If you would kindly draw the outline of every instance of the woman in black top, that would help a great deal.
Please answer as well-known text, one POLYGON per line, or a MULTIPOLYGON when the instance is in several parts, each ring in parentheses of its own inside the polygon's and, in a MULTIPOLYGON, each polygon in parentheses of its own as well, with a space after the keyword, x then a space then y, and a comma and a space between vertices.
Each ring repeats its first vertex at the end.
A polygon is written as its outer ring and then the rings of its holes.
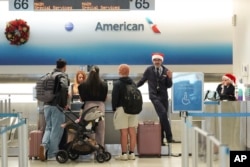
MULTIPOLYGON (((93 106, 99 106, 99 108, 98 109, 103 112, 104 116, 105 114, 105 103, 104 103, 106 99, 108 91, 108 87, 106 82, 102 80, 101 79, 99 75, 99 67, 97 66, 93 66, 90 71, 86 81, 82 83, 78 86, 78 88, 81 100, 85 103, 84 106, 84 110, 85 110, 93 106)), ((101 145, 104 146, 105 127, 105 123, 103 119, 101 122, 100 120, 96 129, 95 135, 91 136, 95 139, 96 139, 96 142, 101 145)))
POLYGON ((219 94, 220 98, 220 100, 225 100, 234 101, 236 100, 235 93, 235 86, 234 86, 236 78, 231 74, 224 74, 226 75, 222 76, 222 82, 218 85, 216 90, 219 94))

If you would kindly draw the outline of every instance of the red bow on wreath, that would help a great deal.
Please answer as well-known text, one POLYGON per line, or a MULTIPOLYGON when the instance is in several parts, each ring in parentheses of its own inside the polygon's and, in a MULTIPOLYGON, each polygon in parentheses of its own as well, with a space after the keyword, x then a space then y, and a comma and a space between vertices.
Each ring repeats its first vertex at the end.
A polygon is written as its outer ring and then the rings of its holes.
POLYGON ((29 37, 29 32, 30 28, 24 20, 20 19, 16 19, 16 20, 9 21, 6 26, 5 33, 6 38, 10 41, 10 44, 15 45, 20 45, 24 44, 28 41, 29 37))

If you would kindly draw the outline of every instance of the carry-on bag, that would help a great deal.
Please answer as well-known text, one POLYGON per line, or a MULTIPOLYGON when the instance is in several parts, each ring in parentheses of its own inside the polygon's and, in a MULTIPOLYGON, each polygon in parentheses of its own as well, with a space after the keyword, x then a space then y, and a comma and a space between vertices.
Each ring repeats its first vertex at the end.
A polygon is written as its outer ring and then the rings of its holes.
POLYGON ((137 137, 137 148, 138 156, 161 156, 161 126, 159 122, 151 121, 143 121, 145 122, 140 122, 138 126, 137 137))
POLYGON ((42 143, 43 131, 39 130, 34 130, 30 132, 29 137, 29 159, 35 158, 36 159, 40 158, 39 157, 40 144, 42 143))

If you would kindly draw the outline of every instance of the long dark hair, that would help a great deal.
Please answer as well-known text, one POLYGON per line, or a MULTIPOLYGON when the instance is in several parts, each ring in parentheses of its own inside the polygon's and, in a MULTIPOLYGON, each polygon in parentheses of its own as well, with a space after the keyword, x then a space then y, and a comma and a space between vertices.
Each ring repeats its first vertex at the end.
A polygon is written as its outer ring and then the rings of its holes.
POLYGON ((93 66, 89 72, 89 74, 86 81, 85 81, 87 89, 89 89, 91 93, 93 96, 97 96, 99 95, 102 82, 102 81, 99 75, 99 67, 97 66, 93 66))

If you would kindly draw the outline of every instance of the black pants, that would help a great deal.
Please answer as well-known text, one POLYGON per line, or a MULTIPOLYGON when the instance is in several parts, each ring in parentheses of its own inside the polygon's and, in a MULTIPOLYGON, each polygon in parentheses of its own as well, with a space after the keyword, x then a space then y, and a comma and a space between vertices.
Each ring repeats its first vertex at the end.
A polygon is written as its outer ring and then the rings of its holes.
POLYGON ((159 118, 162 130, 162 139, 164 136, 163 137, 164 132, 165 132, 167 140, 167 141, 171 141, 172 139, 172 133, 168 117, 168 101, 164 100, 156 99, 152 99, 154 100, 151 100, 153 104, 159 118))

